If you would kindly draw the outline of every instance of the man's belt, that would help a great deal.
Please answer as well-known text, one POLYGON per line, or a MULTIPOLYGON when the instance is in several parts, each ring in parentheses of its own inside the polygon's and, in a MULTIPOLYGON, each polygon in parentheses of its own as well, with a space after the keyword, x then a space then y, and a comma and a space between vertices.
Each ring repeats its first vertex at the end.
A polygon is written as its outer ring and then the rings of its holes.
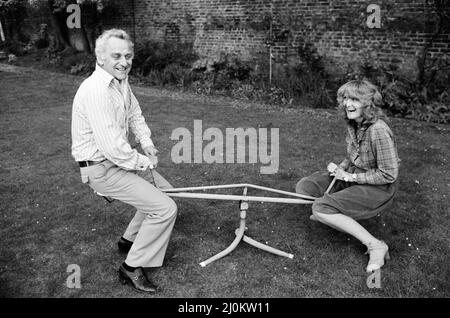
POLYGON ((106 160, 101 160, 103 161, 78 161, 79 166, 82 167, 92 166, 100 163, 106 160))

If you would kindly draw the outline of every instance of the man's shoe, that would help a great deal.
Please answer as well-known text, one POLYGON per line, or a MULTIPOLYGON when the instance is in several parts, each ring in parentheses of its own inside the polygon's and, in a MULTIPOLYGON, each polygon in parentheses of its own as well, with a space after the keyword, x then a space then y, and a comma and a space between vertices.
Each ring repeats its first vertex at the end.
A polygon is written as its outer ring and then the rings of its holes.
POLYGON ((119 269, 119 279, 122 284, 130 284, 136 291, 146 293, 154 293, 157 291, 158 287, 154 284, 148 280, 143 272, 142 268, 137 268, 132 272, 128 271, 121 265, 119 269))
POLYGON ((132 245, 134 243, 121 237, 118 242, 117 244, 118 244, 119 251, 123 253, 128 253, 132 245))

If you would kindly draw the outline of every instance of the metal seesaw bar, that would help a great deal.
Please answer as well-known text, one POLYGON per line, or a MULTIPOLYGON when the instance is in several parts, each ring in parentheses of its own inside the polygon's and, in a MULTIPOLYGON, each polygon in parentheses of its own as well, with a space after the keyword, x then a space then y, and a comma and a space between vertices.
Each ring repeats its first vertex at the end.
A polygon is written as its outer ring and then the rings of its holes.
MULTIPOLYGON (((173 197, 191 198, 204 199, 213 199, 220 200, 239 201, 244 200, 248 201, 265 202, 281 203, 300 204, 313 204, 313 201, 309 200, 288 198, 268 197, 253 196, 231 195, 218 194, 196 193, 181 192, 177 193, 167 192, 167 195, 173 197)), ((160 189, 164 192, 166 190, 160 189)))
POLYGON ((162 191, 167 192, 195 191, 204 190, 220 189, 237 188, 252 188, 272 192, 291 196, 308 200, 314 200, 317 198, 302 194, 285 191, 256 185, 252 184, 242 183, 244 184, 232 184, 224 185, 206 186, 188 187, 178 188, 162 189, 162 191))

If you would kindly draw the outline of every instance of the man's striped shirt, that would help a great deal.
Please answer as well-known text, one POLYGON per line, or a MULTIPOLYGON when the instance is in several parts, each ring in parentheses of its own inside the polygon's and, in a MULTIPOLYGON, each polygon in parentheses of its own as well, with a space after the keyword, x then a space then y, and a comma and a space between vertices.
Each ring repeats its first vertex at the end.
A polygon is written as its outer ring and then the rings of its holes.
POLYGON ((143 148, 153 144, 151 137, 151 132, 146 123, 137 100, 132 92, 127 79, 120 82, 98 65, 95 70, 80 86, 74 98, 72 112, 72 155, 76 161, 100 161, 108 159, 118 166, 128 170, 145 170, 151 163, 148 157, 139 153, 132 148, 128 140, 128 129, 130 129, 136 137, 136 141, 140 143, 143 148))

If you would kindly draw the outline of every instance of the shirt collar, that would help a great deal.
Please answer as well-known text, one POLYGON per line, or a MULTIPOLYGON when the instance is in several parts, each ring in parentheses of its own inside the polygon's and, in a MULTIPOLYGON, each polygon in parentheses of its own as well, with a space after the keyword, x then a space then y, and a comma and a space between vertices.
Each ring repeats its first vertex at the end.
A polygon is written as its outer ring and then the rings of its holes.
POLYGON ((93 74, 96 76, 103 82, 107 85, 109 85, 114 78, 113 76, 106 71, 97 63, 96 62, 95 70, 93 74))
POLYGON ((347 125, 348 131, 353 143, 357 146, 362 139, 363 139, 365 134, 367 130, 374 122, 373 120, 370 121, 364 120, 359 126, 354 123, 350 123, 350 121, 347 125))
POLYGON ((356 130, 367 130, 371 125, 375 123, 377 119, 373 119, 369 120, 364 119, 360 124, 358 124, 354 121, 348 121, 347 123, 347 127, 352 128, 356 130))
MULTIPOLYGON (((113 80, 114 82, 113 84, 115 84, 119 85, 120 82, 117 80, 115 82, 115 77, 110 74, 106 71, 97 63, 96 64, 94 74, 102 80, 105 84, 105 85, 109 85, 113 80)), ((128 76, 126 79, 122 81, 123 83, 121 84, 125 84, 127 82, 128 78, 128 76)))

